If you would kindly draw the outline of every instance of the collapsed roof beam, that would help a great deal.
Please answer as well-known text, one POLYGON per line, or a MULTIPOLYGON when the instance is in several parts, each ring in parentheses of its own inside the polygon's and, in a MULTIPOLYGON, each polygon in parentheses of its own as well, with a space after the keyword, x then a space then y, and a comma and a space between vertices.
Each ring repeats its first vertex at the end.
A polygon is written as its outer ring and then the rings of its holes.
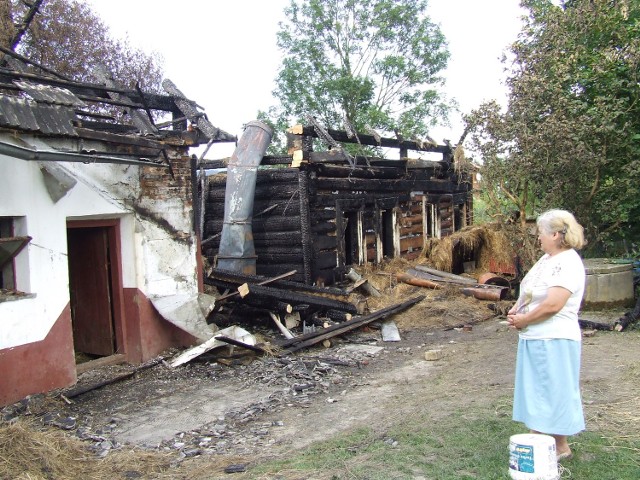
MULTIPOLYGON (((85 95, 88 97, 97 97, 90 100, 108 103, 115 103, 109 102, 108 93, 119 93, 126 96, 130 99, 138 99, 140 96, 136 91, 116 88, 109 88, 103 85, 72 81, 63 80, 40 75, 18 72, 4 68, 0 68, 0 77, 4 77, 12 79, 18 78, 19 79, 34 80, 40 83, 57 86, 65 87, 77 95, 85 95), (105 96, 98 96, 98 92, 105 96)), ((145 100, 149 108, 159 110, 170 112, 174 111, 176 107, 172 98, 166 95, 150 93, 144 93, 145 100)), ((144 106, 139 104, 137 105, 131 104, 126 106, 137 108, 144 108, 144 106)))
POLYGON ((209 140, 220 142, 237 142, 238 138, 212 125, 210 121, 198 109, 198 105, 193 101, 187 98, 169 78, 162 81, 162 87, 173 99, 176 105, 184 117, 188 118, 209 140))
MULTIPOLYGON (((378 139, 372 135, 358 133, 359 143, 363 145, 396 148, 404 148, 410 150, 442 153, 444 154, 451 153, 451 147, 447 145, 435 145, 428 143, 413 141, 400 140, 397 138, 387 138, 383 137, 378 139)), ((313 125, 310 126, 296 125, 287 130, 290 134, 307 136, 320 138, 313 125)), ((357 143, 355 138, 348 137, 348 132, 330 129, 326 130, 333 140, 338 142, 351 143, 357 143)))

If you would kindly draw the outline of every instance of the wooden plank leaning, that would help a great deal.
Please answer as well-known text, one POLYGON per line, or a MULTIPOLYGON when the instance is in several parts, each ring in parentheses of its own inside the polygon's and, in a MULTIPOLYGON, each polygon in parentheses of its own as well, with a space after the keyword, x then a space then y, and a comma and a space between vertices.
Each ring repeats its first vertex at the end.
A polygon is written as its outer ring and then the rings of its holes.
POLYGON ((400 312, 423 300, 427 296, 423 295, 419 295, 404 302, 387 307, 371 314, 355 318, 349 321, 334 325, 325 329, 296 337, 279 343, 279 346, 286 349, 280 354, 291 353, 324 341, 326 339, 334 337, 356 329, 375 321, 384 319, 392 315, 400 312))

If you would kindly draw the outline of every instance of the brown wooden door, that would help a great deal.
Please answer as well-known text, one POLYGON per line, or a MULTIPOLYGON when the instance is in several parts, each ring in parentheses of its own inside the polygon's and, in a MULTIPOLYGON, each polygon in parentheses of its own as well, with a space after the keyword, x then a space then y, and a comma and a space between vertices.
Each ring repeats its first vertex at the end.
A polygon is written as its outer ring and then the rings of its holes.
POLYGON ((107 356, 115 353, 115 346, 113 312, 111 298, 111 278, 109 256, 109 243, 107 227, 92 227, 90 228, 68 228, 68 250, 70 293, 73 328, 74 346, 76 351, 94 355, 107 356))

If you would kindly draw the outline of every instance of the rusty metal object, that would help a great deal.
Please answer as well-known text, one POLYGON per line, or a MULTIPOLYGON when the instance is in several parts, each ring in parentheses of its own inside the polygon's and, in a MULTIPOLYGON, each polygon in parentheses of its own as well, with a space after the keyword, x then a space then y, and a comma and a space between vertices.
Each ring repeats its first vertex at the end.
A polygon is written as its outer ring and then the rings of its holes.
POLYGON ((492 287, 468 287, 462 289, 462 293, 468 296, 473 296, 477 299, 485 300, 498 301, 504 299, 508 290, 506 288, 492 287))
POLYGON ((503 277, 497 275, 491 272, 487 272, 482 274, 478 277, 478 284, 493 285, 500 286, 509 288, 510 284, 509 280, 503 277))
POLYGON ((441 285, 433 281, 426 279, 419 278, 405 273, 396 273, 396 279, 401 282, 412 285, 426 288, 439 289, 443 287, 441 285))
POLYGON ((256 274, 256 259, 252 228, 252 218, 257 171, 259 165, 272 137, 272 129, 264 123, 257 121, 253 121, 248 123, 228 164, 225 198, 224 219, 218 256, 218 268, 248 274, 256 274))

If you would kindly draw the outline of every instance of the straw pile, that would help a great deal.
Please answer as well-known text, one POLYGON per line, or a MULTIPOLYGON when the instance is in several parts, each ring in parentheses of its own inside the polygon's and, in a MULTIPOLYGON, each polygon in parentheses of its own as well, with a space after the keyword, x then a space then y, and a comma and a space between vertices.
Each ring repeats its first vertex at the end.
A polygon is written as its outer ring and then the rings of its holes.
POLYGON ((392 318, 401 330, 417 328, 448 328, 462 324, 475 323, 492 314, 486 306, 489 302, 480 302, 474 298, 463 295, 459 285, 451 284, 443 284, 443 288, 435 290, 406 284, 396 280, 396 273, 403 272, 413 267, 418 263, 422 263, 422 259, 411 262, 401 258, 395 258, 374 268, 362 266, 358 271, 383 295, 379 298, 367 297, 367 305, 370 311, 375 311, 403 301, 417 295, 426 295, 426 299, 392 318))
POLYGON ((80 480, 149 479, 178 479, 201 480, 215 478, 224 478, 226 467, 231 464, 246 464, 250 462, 247 458, 236 456, 208 456, 178 459, 175 453, 165 453, 154 451, 146 451, 129 446, 112 450, 103 458, 95 454, 88 448, 86 443, 60 430, 44 428, 36 422, 22 419, 11 423, 0 423, 0 479, 23 480, 80 480))
POLYGON ((37 425, 23 420, 8 424, 0 424, 0 479, 30 480, 53 479, 59 480, 72 479, 97 480, 120 478, 158 478, 158 474, 170 468, 168 456, 162 454, 130 450, 112 451, 104 460, 98 457, 87 449, 83 442, 58 430, 43 430, 37 425))
MULTIPOLYGON (((482 224, 484 225, 466 227, 442 239, 429 239, 425 247, 424 254, 429 265, 436 269, 451 273, 456 258, 475 258, 476 269, 481 272, 491 271, 490 263, 501 265, 513 265, 518 250, 518 257, 522 257, 522 249, 517 246, 523 242, 522 236, 517 229, 505 227, 499 224, 482 224)), ((528 264, 528 260, 520 258, 521 262, 528 264)))

